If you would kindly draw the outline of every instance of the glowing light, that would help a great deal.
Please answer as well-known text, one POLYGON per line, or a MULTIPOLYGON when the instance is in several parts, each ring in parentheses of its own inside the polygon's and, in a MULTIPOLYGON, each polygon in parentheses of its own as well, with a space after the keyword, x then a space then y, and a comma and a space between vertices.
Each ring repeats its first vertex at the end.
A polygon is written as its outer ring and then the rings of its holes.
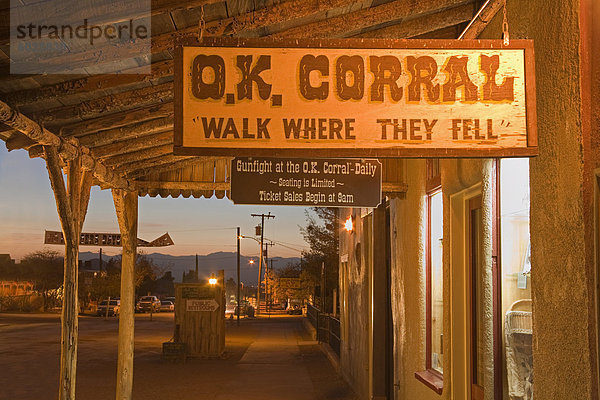
POLYGON ((250 260, 249 261, 250 264, 254 264, 255 261, 252 259, 250 260))
POLYGON ((214 273, 209 280, 209 284, 212 285, 216 285, 217 283, 217 279, 214 275, 214 273))
POLYGON ((345 221, 344 228, 345 228, 347 232, 351 232, 353 229, 353 221, 351 216, 345 221))

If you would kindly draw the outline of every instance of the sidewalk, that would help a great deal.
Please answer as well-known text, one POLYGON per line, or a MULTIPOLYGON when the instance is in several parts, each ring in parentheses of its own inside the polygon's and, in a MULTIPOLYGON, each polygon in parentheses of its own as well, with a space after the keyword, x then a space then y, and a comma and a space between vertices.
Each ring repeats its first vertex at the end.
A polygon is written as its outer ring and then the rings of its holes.
POLYGON ((281 318, 273 317, 269 320, 263 318, 257 321, 258 331, 256 337, 232 372, 236 376, 229 380, 227 393, 218 394, 216 400, 261 399, 293 399, 302 400, 325 399, 352 399, 351 393, 344 383, 335 373, 328 360, 321 352, 317 343, 310 340, 298 318, 281 318))
MULTIPOLYGON (((276 316, 242 320, 239 328, 235 321, 227 321, 226 353, 222 359, 189 359, 185 364, 161 362, 161 343, 169 339, 173 328, 172 315, 159 314, 153 322, 144 316, 136 317, 136 336, 134 370, 134 398, 145 400, 327 400, 354 400, 352 392, 335 371, 317 343, 312 341, 302 324, 302 317, 276 316)), ((56 319, 47 317, 47 323, 40 327, 40 318, 33 317, 33 325, 25 324, 3 332, 0 353, 5 356, 0 362, 0 368, 9 373, 0 378, 0 386, 10 399, 29 400, 55 399, 58 376, 60 326, 56 319)), ((100 318, 81 318, 80 323, 80 342, 77 381, 77 398, 87 400, 112 400, 115 396, 117 339, 118 323, 116 319, 105 321, 100 318)), ((13 323, 5 317, 4 322, 13 323)))

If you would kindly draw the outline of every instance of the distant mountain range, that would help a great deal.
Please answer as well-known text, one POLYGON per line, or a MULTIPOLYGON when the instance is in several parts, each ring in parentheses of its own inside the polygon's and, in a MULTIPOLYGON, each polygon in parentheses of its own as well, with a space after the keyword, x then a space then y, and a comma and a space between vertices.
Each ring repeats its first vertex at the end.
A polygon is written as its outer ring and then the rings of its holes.
MULTIPOLYGON (((232 278, 237 279, 237 252, 217 252, 212 254, 198 256, 198 262, 199 276, 207 278, 214 272, 223 269, 225 273, 225 279, 232 278)), ((171 270, 176 282, 181 282, 184 272, 195 269, 195 255, 179 256, 175 256, 159 253, 144 254, 154 262, 154 263, 167 271, 171 270)), ((256 285, 258 277, 258 257, 247 257, 242 255, 240 258, 240 273, 242 282, 248 285, 256 285), (255 260, 254 264, 248 263, 251 259, 255 260)), ((98 253, 94 252, 79 252, 79 259, 83 261, 88 261, 91 268, 98 269, 98 253)), ((299 263, 301 258, 295 257, 286 258, 278 257, 273 257, 273 267, 276 269, 285 267, 289 263, 299 263)), ((107 262, 111 258, 120 258, 120 256, 111 256, 103 255, 103 262, 107 262)))

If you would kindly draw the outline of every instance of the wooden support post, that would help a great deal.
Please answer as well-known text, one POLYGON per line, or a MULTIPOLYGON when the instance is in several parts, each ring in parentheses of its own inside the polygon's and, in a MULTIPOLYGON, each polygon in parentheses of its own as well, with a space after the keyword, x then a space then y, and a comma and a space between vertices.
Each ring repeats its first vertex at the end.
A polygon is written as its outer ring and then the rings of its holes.
POLYGON ((44 148, 50 181, 54 193, 65 242, 63 297, 61 320, 61 350, 59 400, 68 400, 75 399, 78 335, 78 261, 79 239, 89 200, 92 180, 91 172, 82 172, 82 161, 80 157, 74 158, 68 162, 67 187, 65 187, 57 149, 51 146, 45 146, 44 148))
POLYGON ((393 395, 389 396, 390 384, 387 380, 388 374, 387 352, 394 350, 387 348, 389 331, 387 325, 387 321, 390 304, 389 293, 388 269, 389 269, 387 258, 388 246, 386 235, 386 207, 384 202, 373 210, 373 260, 371 266, 371 286, 372 316, 371 324, 372 334, 371 355, 372 359, 371 382, 371 400, 383 400, 393 398, 393 395))
POLYGON ((113 198, 121 235, 122 252, 121 271, 120 313, 118 341, 118 361, 116 400, 132 400, 133 378, 134 340, 135 284, 134 280, 136 256, 138 209, 138 197, 136 192, 127 192, 120 189, 113 189, 113 198))

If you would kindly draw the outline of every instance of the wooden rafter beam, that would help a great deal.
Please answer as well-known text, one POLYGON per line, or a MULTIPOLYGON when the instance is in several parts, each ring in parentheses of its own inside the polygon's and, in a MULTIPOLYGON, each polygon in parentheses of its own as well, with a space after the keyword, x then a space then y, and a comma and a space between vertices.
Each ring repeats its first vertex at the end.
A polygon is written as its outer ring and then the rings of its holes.
POLYGON ((186 157, 171 155, 162 155, 157 157, 151 158, 141 161, 137 161, 126 164, 120 165, 116 170, 129 177, 133 177, 137 174, 141 172, 145 174, 149 172, 154 172, 153 169, 164 165, 191 158, 197 158, 195 157, 186 157))
POLYGON ((317 22, 311 23, 290 29, 271 35, 272 37, 281 38, 339 38, 352 36, 358 34, 362 31, 367 28, 401 20, 407 18, 412 18, 423 14, 427 14, 457 6, 472 1, 458 0, 424 0, 416 2, 408 2, 404 0, 396 0, 384 4, 317 22))
POLYGON ((106 116, 63 126, 61 129, 61 136, 80 136, 101 131, 123 127, 131 124, 135 124, 160 118, 173 118, 174 113, 173 102, 168 102, 133 110, 120 112, 106 116))
POLYGON ((128 176, 132 178, 137 178, 145 176, 150 174, 153 176, 159 176, 160 174, 178 169, 190 167, 199 166, 203 164, 203 162, 212 159, 216 160, 218 159, 222 159, 222 157, 179 157, 180 159, 171 162, 160 166, 154 167, 151 171, 145 170, 131 171, 128 176))
MULTIPOLYGON (((55 18, 59 17, 64 21, 82 21, 86 18, 89 18, 91 13, 96 13, 94 20, 96 24, 112 24, 132 19, 145 18, 150 15, 152 16, 169 13, 177 10, 197 8, 206 5, 223 1, 224 0, 151 0, 148 5, 151 6, 149 10, 138 9, 128 2, 116 2, 109 0, 95 0, 93 10, 89 10, 89 3, 83 2, 73 2, 69 7, 60 10, 61 14, 52 16, 55 18)), ((0 28, 0 44, 5 44, 9 43, 10 34, 10 27, 7 23, 0 28)), ((10 8, 5 8, 0 13, 0 18, 6 21, 10 21, 10 8)), ((45 22, 44 18, 48 16, 40 16, 40 21, 30 21, 41 24, 45 22)))
POLYGON ((124 165, 134 163, 143 163, 147 160, 172 154, 173 148, 173 144, 165 144, 137 151, 113 156, 104 159, 105 164, 113 166, 124 165))
POLYGON ((108 168, 100 161, 90 155, 90 151, 87 147, 80 145, 76 139, 67 140, 56 135, 24 115, 13 109, 4 102, 0 102, 0 121, 6 124, 27 136, 41 145, 50 146, 57 149, 57 153, 63 160, 68 161, 80 157, 83 168, 93 173, 95 177, 113 187, 122 188, 130 188, 130 182, 114 172, 112 168, 108 168))
MULTIPOLYGON (((205 36, 221 36, 225 35, 244 36, 264 36, 277 31, 302 24, 308 19, 315 20, 323 20, 332 15, 339 15, 345 12, 349 12, 368 7, 372 4, 373 0, 352 1, 348 0, 330 0, 326 2, 299 0, 290 0, 272 6, 249 12, 239 16, 220 21, 209 22, 206 26, 205 36), (252 32, 256 30, 255 34, 245 35, 244 32, 252 32)), ((106 46, 62 55, 45 59, 46 65, 68 66, 75 69, 87 66, 91 63, 100 64, 113 60, 121 60, 131 58, 133 49, 138 53, 150 52, 154 54, 172 50, 175 42, 181 38, 198 37, 198 26, 194 25, 174 32, 153 36, 151 48, 132 42, 124 42, 117 46, 106 46)))
POLYGON ((152 75, 142 73, 147 66, 138 67, 121 71, 117 74, 94 75, 53 84, 37 88, 18 91, 1 95, 4 101, 14 106, 18 106, 52 100, 68 101, 78 96, 84 95, 93 92, 102 93, 106 90, 114 90, 117 88, 124 90, 134 85, 146 84, 148 82, 153 82, 164 78, 173 76, 174 68, 172 60, 165 60, 151 64, 152 75))
POLYGON ((118 141, 102 146, 92 148, 92 154, 98 157, 109 157, 141 150, 152 147, 168 144, 173 144, 173 131, 167 131, 135 138, 122 141, 118 141))
POLYGON ((415 18, 402 20, 400 23, 361 33, 355 36, 362 38, 409 38, 448 27, 463 23, 470 20, 474 13, 475 3, 467 3, 454 8, 415 18))
POLYGON ((103 115, 107 115, 119 112, 124 112, 131 109, 156 105, 162 103, 173 102, 174 90, 172 81, 159 85, 146 87, 107 96, 83 102, 79 104, 63 107, 56 108, 49 110, 31 114, 32 118, 42 123, 46 124, 51 128, 74 122, 96 118, 103 115))
POLYGON ((205 34, 212 36, 258 37, 267 35, 305 23, 307 20, 318 21, 367 8, 373 4, 373 0, 337 0, 319 1, 291 0, 237 16, 207 23, 205 34))
MULTIPOLYGON (((168 131, 160 133, 141 137, 124 141, 120 141, 104 146, 91 149, 91 154, 100 159, 110 158, 104 163, 111 165, 129 162, 131 161, 117 161, 123 159, 134 158, 134 154, 143 151, 160 146, 169 145, 172 151, 173 141, 173 131, 168 131)), ((43 151, 42 146, 37 145, 29 148, 29 154, 30 158, 43 157, 43 151)), ((148 158, 144 157, 140 154, 139 159, 148 158)))
POLYGON ((107 154, 112 152, 117 153, 120 146, 126 148, 129 143, 123 143, 126 141, 140 139, 158 133, 162 133, 173 130, 173 117, 162 117, 113 128, 103 130, 91 135, 82 136, 79 139, 81 143, 93 149, 97 149, 107 154), (110 148, 100 150, 100 148, 104 148, 105 146, 118 147, 112 151, 110 148))
POLYGON ((476 39, 481 33, 492 19, 502 7, 504 3, 502 0, 491 0, 489 4, 483 8, 477 17, 465 29, 462 35, 461 39, 476 39))

